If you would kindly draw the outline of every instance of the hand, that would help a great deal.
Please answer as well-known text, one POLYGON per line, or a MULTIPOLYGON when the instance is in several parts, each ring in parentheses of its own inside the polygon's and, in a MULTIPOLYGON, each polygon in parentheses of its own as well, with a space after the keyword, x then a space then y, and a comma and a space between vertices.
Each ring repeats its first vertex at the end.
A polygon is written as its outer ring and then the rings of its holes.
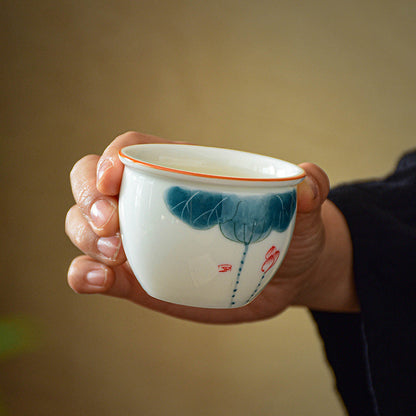
POLYGON ((126 299, 159 312, 180 318, 209 323, 233 323, 260 320, 275 316, 291 305, 301 305, 316 309, 336 311, 355 311, 359 309, 352 274, 352 248, 347 226, 342 215, 336 207, 326 199, 329 189, 329 182, 325 173, 316 165, 309 163, 299 165, 308 173, 306 179, 298 186, 298 210, 296 224, 291 244, 285 259, 278 272, 256 299, 244 307, 233 309, 208 309, 183 306, 169 303, 152 298, 140 286, 127 263, 120 238, 117 203, 124 165, 118 159, 118 150, 127 145, 168 141, 157 137, 133 132, 128 132, 118 137, 107 147, 102 156, 92 155, 86 156, 75 164, 70 175, 72 188, 76 204, 69 210, 66 219, 66 233, 74 244, 86 254, 73 259, 68 272, 68 282, 75 292, 88 294, 99 293, 126 299))

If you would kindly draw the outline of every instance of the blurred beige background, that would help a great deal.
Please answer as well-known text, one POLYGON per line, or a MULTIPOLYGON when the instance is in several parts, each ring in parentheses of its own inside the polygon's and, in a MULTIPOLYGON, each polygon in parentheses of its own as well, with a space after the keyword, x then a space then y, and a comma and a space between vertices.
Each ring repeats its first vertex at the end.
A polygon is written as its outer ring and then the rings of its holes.
POLYGON ((67 174, 76 160, 88 153, 100 153, 117 134, 131 129, 201 144, 237 148, 282 158, 295 162, 312 161, 324 167, 333 183, 387 174, 403 151, 415 146, 416 114, 416 7, 413 1, 192 1, 4 1, 2 7, 2 119, 1 123, 2 231, 2 269, 0 283, 0 316, 29 320, 36 334, 37 346, 0 362, 0 390, 10 415, 180 415, 187 416, 230 415, 339 416, 345 413, 334 390, 332 375, 326 364, 314 325, 305 309, 290 309, 278 318, 257 324, 218 327, 178 321, 119 300, 74 294, 66 284, 66 269, 76 252, 64 235, 64 216, 72 201, 67 174))

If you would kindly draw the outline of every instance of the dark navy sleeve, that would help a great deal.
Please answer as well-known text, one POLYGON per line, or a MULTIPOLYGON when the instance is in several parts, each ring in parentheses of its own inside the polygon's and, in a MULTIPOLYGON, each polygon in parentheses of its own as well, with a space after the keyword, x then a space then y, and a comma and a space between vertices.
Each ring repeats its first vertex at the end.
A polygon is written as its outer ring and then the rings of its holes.
POLYGON ((403 156, 393 174, 383 179, 344 185, 331 190, 329 198, 341 211, 345 217, 349 227, 353 244, 354 274, 361 310, 360 314, 339 314, 311 311, 324 343, 326 355, 335 375, 336 384, 350 415, 416 415, 416 150, 403 156))

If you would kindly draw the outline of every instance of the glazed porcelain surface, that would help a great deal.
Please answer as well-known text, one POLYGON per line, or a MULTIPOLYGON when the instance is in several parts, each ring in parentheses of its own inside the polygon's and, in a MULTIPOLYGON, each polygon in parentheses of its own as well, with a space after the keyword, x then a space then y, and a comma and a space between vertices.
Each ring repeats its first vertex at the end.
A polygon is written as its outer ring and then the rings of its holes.
POLYGON ((144 144, 126 147, 120 151, 120 158, 125 166, 119 200, 120 229, 125 252, 130 265, 137 279, 146 292, 157 299, 184 305, 211 308, 229 308, 240 307, 250 302, 258 295, 273 276, 285 257, 293 232, 296 214, 296 185, 303 180, 305 173, 300 167, 277 159, 235 150, 188 145, 166 144, 144 144))

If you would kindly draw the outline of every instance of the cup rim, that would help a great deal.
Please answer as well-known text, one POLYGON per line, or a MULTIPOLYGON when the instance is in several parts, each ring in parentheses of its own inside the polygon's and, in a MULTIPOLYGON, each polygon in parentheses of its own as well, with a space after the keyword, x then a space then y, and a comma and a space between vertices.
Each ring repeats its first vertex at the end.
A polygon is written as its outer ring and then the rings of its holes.
POLYGON ((297 183, 303 180, 307 173, 299 166, 287 161, 264 155, 239 150, 222 148, 218 147, 202 146, 190 144, 160 143, 146 143, 144 144, 139 144, 126 146, 120 149, 118 153, 120 158, 123 163, 127 161, 140 166, 166 172, 193 177, 221 180, 227 180, 245 182, 266 182, 270 183, 281 182, 290 182, 295 181, 297 183), (208 173, 197 172, 170 167, 154 163, 130 156, 126 154, 126 150, 138 146, 153 146, 162 147, 166 146, 185 147, 194 146, 203 149, 212 149, 235 152, 246 155, 251 155, 283 163, 296 168, 299 172, 299 174, 290 176, 280 177, 246 177, 219 175, 208 173))

